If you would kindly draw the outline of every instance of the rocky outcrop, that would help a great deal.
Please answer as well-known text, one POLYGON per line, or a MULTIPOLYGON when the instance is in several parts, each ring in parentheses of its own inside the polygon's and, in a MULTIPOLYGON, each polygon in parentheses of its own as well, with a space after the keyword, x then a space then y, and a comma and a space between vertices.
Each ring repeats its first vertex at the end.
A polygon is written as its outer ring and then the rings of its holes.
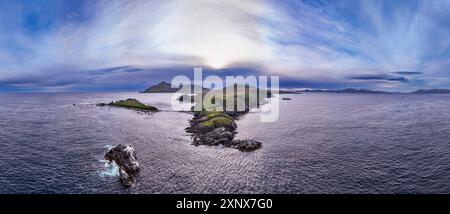
POLYGON ((234 148, 239 150, 248 152, 253 151, 260 148, 262 145, 262 143, 258 141, 254 140, 233 140, 230 145, 227 146, 233 148, 234 148))
POLYGON ((237 149, 241 151, 254 151, 262 146, 261 142, 253 140, 234 140, 236 133, 237 125, 234 119, 247 113, 252 109, 267 103, 265 98, 269 98, 273 96, 272 92, 267 90, 259 90, 257 88, 247 85, 240 85, 235 84, 226 88, 223 90, 215 90, 210 92, 212 97, 210 102, 197 102, 195 106, 191 109, 196 113, 194 117, 190 122, 190 126, 185 130, 193 135, 193 145, 198 145, 223 146, 237 149), (222 106, 227 106, 228 102, 234 104, 234 108, 228 109, 225 111, 219 111, 216 109, 223 109, 222 106), (238 108, 237 103, 245 104, 243 109, 238 108), (227 91, 234 91, 234 93, 227 93, 227 91), (259 93, 267 93, 263 96, 259 93))
POLYGON ((235 133, 231 131, 229 131, 225 128, 223 127, 219 127, 221 128, 216 128, 208 132, 204 133, 198 133, 194 134, 193 143, 195 145, 207 145, 211 146, 226 145, 230 143, 233 140, 235 133))
POLYGON ((136 180, 136 179, 139 174, 140 170, 139 165, 136 154, 133 147, 131 145, 127 145, 119 144, 113 148, 108 151, 105 155, 105 159, 111 163, 113 161, 118 165, 119 169, 120 180, 124 185, 129 186, 133 184, 136 180))
POLYGON ((146 111, 159 111, 157 108, 149 105, 144 104, 135 99, 128 98, 130 99, 115 101, 117 102, 111 102, 107 104, 105 103, 101 103, 95 105, 103 107, 106 106, 119 107, 132 109, 146 111))
POLYGON ((193 143, 195 145, 221 146, 233 148, 237 149, 241 151, 253 151, 261 147, 262 143, 258 141, 252 140, 234 140, 236 132, 237 126, 233 117, 224 112, 202 112, 196 114, 190 122, 190 126, 186 130, 187 132, 192 133, 193 143))

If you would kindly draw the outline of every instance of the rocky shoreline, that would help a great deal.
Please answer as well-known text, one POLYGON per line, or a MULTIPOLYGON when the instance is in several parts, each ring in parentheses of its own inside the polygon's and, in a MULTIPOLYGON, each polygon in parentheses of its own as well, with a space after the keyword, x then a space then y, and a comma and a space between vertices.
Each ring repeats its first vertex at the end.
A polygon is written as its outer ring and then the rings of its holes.
POLYGON ((193 142, 194 145, 222 146, 237 149, 244 152, 248 152, 253 151, 258 149, 262 146, 261 142, 253 140, 235 140, 234 138, 236 134, 237 124, 236 126, 235 118, 224 112, 203 112, 199 113, 195 113, 194 118, 190 121, 190 126, 186 130, 187 132, 192 134, 193 142))

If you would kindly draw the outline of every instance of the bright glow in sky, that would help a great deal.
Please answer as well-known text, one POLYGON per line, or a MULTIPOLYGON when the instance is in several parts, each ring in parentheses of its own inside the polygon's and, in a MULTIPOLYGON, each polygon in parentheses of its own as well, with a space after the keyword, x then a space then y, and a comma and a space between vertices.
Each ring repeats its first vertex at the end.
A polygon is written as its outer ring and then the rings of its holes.
POLYGON ((386 1, 366 0, 316 0, 312 1, 284 0, 171 0, 101 1, 39 0, 30 2, 25 0, 0 0, 0 91, 18 91, 23 90, 44 91, 101 90, 139 90, 162 79, 169 80, 172 75, 192 73, 194 66, 203 66, 218 75, 235 74, 266 74, 281 75, 281 87, 341 88, 352 87, 396 91, 406 91, 422 88, 450 88, 449 68, 450 60, 450 0, 429 1, 404 0, 386 1))

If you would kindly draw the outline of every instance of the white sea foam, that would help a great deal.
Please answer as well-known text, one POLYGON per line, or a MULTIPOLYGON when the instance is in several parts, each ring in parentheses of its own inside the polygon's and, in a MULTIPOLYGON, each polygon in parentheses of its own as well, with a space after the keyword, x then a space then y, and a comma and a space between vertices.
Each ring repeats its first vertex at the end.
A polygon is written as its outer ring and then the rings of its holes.
MULTIPOLYGON (((100 176, 102 178, 110 176, 119 176, 119 168, 115 162, 113 160, 111 163, 108 161, 100 158, 99 163, 100 161, 103 165, 102 169, 97 171, 100 176)), ((109 144, 104 146, 107 150, 108 151, 114 147, 113 145, 109 145, 109 144)))
POLYGON ((113 160, 110 164, 108 160, 99 160, 102 164, 103 162, 103 167, 102 169, 97 171, 100 177, 103 177, 101 178, 112 176, 112 177, 119 176, 119 168, 115 162, 113 160))
POLYGON ((108 145, 110 144, 104 146, 104 149, 105 147, 108 151, 114 147, 113 145, 108 145))

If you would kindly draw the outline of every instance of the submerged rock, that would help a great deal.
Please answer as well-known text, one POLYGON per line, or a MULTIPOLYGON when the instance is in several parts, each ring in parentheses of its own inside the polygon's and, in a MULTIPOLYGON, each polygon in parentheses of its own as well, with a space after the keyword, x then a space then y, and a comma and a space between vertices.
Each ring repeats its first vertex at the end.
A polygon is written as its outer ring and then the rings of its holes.
POLYGON ((131 145, 127 145, 119 144, 113 148, 108 151, 105 155, 105 159, 111 163, 113 161, 118 165, 119 169, 120 180, 124 185, 129 186, 133 184, 136 180, 136 179, 139 174, 140 170, 139 165, 136 154, 133 147, 131 145))
POLYGON ((250 152, 248 151, 253 151, 260 148, 262 145, 262 143, 258 141, 254 140, 233 140, 230 147, 237 149, 241 151, 250 152))

